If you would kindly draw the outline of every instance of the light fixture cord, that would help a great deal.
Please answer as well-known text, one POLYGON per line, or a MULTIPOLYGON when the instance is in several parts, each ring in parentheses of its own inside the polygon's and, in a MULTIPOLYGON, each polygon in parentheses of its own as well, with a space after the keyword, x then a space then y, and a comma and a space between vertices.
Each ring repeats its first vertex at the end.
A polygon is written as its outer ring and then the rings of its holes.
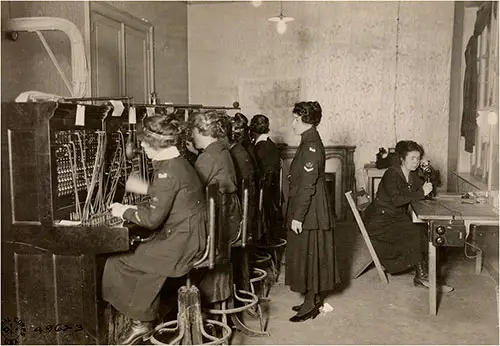
POLYGON ((399 53, 399 45, 400 23, 400 13, 401 3, 402 2, 398 1, 397 14, 397 21, 396 44, 395 67, 395 79, 394 96, 394 100, 393 123, 395 140, 395 144, 397 144, 397 129, 396 125, 397 115, 397 97, 398 75, 399 53))

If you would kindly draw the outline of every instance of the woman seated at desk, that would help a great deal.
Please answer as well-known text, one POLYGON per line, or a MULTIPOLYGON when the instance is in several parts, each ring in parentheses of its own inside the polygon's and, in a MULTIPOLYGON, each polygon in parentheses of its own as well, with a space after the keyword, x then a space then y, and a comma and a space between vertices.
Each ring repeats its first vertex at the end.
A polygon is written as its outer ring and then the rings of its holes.
POLYGON ((147 339, 152 332, 152 321, 158 317, 159 295, 161 289, 168 277, 181 277, 189 272, 193 264, 203 253, 206 243, 206 211, 204 188, 194 168, 180 154, 177 147, 181 130, 177 121, 170 121, 167 117, 154 116, 144 120, 143 130, 138 133, 138 137, 148 157, 152 159, 154 176, 150 186, 136 178, 132 177, 127 181, 126 189, 131 192, 150 195, 151 199, 136 206, 117 203, 110 205, 112 214, 141 226, 155 231, 152 240, 139 244, 134 252, 108 257, 104 270, 102 286, 103 299, 107 301, 122 313, 133 320, 129 329, 124 332, 117 343, 122 345, 133 344, 147 339))
MULTIPOLYGON (((411 201, 423 199, 433 191, 432 183, 422 181, 415 171, 419 166, 424 150, 420 145, 413 141, 399 141, 395 148, 400 164, 389 167, 383 176, 379 185, 376 197, 366 210, 364 222, 378 257, 388 273, 398 273, 415 268, 415 276, 413 282, 415 286, 421 286, 429 288, 428 274, 426 260, 426 230, 421 225, 413 223, 408 212, 408 207, 411 201)), ((445 292, 452 291, 451 287, 443 285, 440 289, 445 292)))

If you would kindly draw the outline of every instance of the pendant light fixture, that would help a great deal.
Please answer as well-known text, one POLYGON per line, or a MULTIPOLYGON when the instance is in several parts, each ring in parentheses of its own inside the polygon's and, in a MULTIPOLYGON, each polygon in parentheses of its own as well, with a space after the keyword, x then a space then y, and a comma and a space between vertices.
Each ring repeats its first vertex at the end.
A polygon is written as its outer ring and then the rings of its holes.
POLYGON ((283 3, 284 2, 280 1, 280 14, 281 15, 268 18, 268 21, 272 22, 276 22, 277 24, 276 29, 277 27, 277 31, 279 34, 283 34, 286 32, 287 28, 287 22, 291 22, 295 19, 292 17, 284 16, 283 13, 283 3))
POLYGON ((262 4, 262 0, 252 0, 252 5, 257 8, 261 6, 262 4))

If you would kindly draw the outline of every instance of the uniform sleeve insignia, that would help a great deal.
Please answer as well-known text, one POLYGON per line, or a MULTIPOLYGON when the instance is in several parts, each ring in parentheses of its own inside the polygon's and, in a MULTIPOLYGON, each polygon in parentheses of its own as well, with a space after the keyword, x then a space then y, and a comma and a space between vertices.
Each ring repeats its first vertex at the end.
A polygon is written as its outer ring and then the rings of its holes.
POLYGON ((310 172, 314 170, 313 163, 311 162, 306 162, 305 167, 304 165, 304 169, 306 172, 310 172))
POLYGON ((138 214, 138 211, 135 211, 134 214, 135 218, 140 222, 141 222, 141 220, 138 214))
POLYGON ((167 178, 168 174, 167 176, 167 173, 159 173, 158 176, 159 179, 167 178))
POLYGON ((309 151, 314 152, 316 152, 316 148, 312 147, 309 147, 309 151))

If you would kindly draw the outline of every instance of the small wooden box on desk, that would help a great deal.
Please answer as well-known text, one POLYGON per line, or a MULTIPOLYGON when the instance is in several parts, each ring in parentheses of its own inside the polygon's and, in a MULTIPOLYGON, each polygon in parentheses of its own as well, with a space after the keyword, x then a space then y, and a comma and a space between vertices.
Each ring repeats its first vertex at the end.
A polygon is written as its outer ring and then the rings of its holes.
POLYGON ((367 192, 370 196, 370 199, 373 200, 376 195, 377 189, 381 179, 383 175, 387 169, 378 169, 373 161, 369 163, 364 165, 364 169, 368 180, 367 188, 367 192))

